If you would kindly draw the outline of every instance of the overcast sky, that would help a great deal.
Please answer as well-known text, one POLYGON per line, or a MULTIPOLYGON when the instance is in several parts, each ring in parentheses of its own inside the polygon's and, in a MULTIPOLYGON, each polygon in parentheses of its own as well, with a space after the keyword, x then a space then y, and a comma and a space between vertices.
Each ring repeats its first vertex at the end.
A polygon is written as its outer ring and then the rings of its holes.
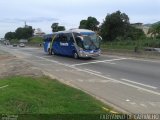
POLYGON ((50 27, 52 23, 57 22, 61 25, 63 25, 68 29, 73 28, 77 28, 79 25, 80 20, 85 19, 89 16, 97 17, 98 21, 103 22, 103 20, 106 16, 108 13, 112 13, 118 10, 128 15, 131 23, 137 22, 148 23, 153 23, 159 21, 160 21, 160 0, 0 0, 0 37, 4 37, 5 32, 14 31, 18 27, 23 27, 24 25, 24 21, 26 21, 28 25, 30 25, 34 28, 40 28, 46 33, 51 33, 51 27, 50 27))

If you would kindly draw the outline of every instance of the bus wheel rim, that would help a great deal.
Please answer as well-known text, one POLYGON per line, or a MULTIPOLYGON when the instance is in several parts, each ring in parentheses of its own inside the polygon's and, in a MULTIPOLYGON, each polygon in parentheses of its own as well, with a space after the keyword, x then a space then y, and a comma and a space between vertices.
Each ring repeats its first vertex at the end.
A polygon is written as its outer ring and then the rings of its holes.
POLYGON ((77 53, 74 53, 74 58, 78 58, 78 57, 77 53))

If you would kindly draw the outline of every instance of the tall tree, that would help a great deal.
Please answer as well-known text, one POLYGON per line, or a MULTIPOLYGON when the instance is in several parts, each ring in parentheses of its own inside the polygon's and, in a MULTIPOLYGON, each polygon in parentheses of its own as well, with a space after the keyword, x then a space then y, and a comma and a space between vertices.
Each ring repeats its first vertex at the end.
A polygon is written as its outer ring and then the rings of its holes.
POLYGON ((9 40, 17 38, 16 37, 16 33, 14 32, 7 32, 5 35, 5 39, 9 40))
POLYGON ((16 34, 16 38, 19 39, 27 39, 33 36, 33 33, 34 31, 31 26, 27 26, 29 27, 21 28, 22 27, 17 28, 15 32, 16 34))
POLYGON ((65 29, 65 27, 63 26, 59 26, 59 23, 54 23, 51 25, 52 31, 53 32, 64 31, 65 29))
POLYGON ((82 29, 87 29, 87 20, 82 20, 81 19, 79 28, 82 29))
POLYGON ((79 28, 82 29, 89 29, 95 31, 99 30, 98 29, 99 22, 95 17, 91 17, 91 16, 86 19, 88 20, 82 20, 81 19, 79 28))
POLYGON ((102 36, 105 40, 113 41, 114 40, 118 37, 126 37, 126 34, 128 29, 130 25, 129 21, 129 17, 124 13, 122 13, 119 11, 115 12, 111 14, 108 14, 105 19, 103 23, 102 24, 100 30, 101 28, 100 32, 102 36))
POLYGON ((53 32, 57 32, 58 30, 58 23, 54 23, 51 25, 52 31, 53 32))

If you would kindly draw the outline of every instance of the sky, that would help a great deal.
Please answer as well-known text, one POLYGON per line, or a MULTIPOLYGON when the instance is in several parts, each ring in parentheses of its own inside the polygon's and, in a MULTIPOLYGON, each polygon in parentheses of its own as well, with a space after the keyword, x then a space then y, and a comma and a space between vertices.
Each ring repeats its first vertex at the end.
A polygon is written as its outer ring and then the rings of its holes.
POLYGON ((61 25, 66 27, 66 29, 74 28, 78 28, 79 24, 82 19, 87 19, 89 16, 96 17, 99 22, 102 23, 105 18, 107 14, 110 14, 119 10, 123 13, 125 13, 129 16, 131 24, 132 23, 140 22, 145 24, 152 23, 159 21, 160 21, 160 0, 0 0, 0 38, 3 38, 6 32, 13 32, 19 27, 24 27, 24 23, 26 20, 27 25, 29 25, 36 29, 37 28, 41 28, 43 32, 47 33, 51 33, 51 27, 52 23, 57 22, 61 25))

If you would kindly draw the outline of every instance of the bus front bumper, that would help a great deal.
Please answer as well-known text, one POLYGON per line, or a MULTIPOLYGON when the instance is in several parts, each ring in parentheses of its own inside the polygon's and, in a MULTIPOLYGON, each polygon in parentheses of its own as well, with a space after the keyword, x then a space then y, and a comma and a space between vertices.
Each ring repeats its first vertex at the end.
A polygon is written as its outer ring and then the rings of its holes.
POLYGON ((96 52, 83 52, 85 51, 81 52, 80 50, 79 54, 79 57, 86 58, 92 57, 96 57, 100 56, 101 52, 100 50, 96 52))

